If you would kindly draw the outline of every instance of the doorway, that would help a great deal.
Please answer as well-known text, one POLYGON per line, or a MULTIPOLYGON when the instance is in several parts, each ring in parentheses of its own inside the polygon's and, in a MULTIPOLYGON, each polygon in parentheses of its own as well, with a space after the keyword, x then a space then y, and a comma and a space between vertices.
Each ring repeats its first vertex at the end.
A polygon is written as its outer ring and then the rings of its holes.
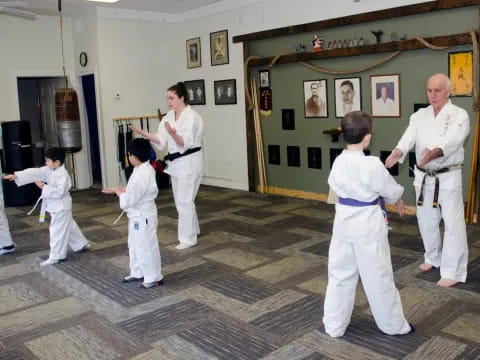
POLYGON ((87 118, 88 138, 91 169, 92 183, 92 187, 98 188, 102 188, 102 179, 100 155, 100 149, 98 129, 97 112, 96 100, 95 81, 94 74, 81 76, 84 100, 87 118))

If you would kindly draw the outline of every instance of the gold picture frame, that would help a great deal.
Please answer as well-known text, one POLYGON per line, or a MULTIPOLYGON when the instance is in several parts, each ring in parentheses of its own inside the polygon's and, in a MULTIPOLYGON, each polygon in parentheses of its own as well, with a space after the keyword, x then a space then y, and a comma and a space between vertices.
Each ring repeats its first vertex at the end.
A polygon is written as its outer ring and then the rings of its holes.
POLYGON ((462 96, 468 97, 473 95, 473 51, 461 51, 459 52, 452 52, 448 54, 448 62, 449 76, 451 83, 451 96, 459 97, 462 96))
POLYGON ((187 40, 186 41, 186 51, 187 65, 187 69, 199 67, 201 67, 201 46, 200 37, 199 37, 187 40))

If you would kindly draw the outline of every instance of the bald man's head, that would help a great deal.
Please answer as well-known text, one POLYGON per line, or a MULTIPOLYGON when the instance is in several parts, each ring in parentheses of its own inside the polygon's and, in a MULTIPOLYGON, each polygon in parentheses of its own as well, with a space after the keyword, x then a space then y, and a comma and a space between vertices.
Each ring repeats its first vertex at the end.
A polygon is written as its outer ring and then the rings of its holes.
POLYGON ((438 113, 448 101, 451 91, 451 84, 449 78, 445 74, 439 73, 431 76, 427 81, 427 94, 429 102, 434 108, 435 113, 438 113))

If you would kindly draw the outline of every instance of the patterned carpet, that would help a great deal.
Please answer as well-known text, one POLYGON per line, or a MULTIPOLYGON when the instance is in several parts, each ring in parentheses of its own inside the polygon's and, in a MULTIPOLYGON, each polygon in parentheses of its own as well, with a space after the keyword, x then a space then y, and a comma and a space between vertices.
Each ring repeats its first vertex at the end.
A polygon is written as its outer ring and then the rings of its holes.
POLYGON ((212 359, 230 360, 411 359, 480 359, 480 230, 478 226, 469 226, 470 260, 468 282, 450 289, 439 288, 435 283, 439 278, 438 270, 422 274, 418 269, 423 249, 414 217, 400 218, 393 215, 390 239, 395 277, 407 318, 418 326, 418 331, 410 336, 384 336, 375 326, 364 293, 359 285, 351 325, 343 338, 333 339, 325 334, 322 323, 324 297, 327 280, 327 256, 333 217, 333 207, 323 203, 206 186, 201 186, 197 202, 202 232, 198 247, 176 251, 176 212, 170 190, 163 190, 158 198, 159 218, 159 237, 166 285, 149 290, 139 289, 136 283, 122 284, 119 280, 128 273, 127 226, 125 216, 116 226, 111 225, 119 213, 117 198, 93 190, 73 192, 75 218, 92 245, 92 251, 81 254, 69 254, 68 261, 58 265, 40 268, 38 263, 48 255, 48 225, 39 223, 36 216, 26 216, 27 208, 7 208, 13 236, 19 250, 14 254, 0 258, 0 360, 32 359, 59 360, 82 359, 108 360, 119 359, 151 360, 212 359))

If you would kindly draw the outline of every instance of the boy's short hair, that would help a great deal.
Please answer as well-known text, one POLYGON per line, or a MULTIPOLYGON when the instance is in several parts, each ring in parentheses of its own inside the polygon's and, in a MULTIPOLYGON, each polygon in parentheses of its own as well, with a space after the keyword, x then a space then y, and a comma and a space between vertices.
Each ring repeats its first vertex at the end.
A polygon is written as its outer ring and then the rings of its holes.
POLYGON ((143 138, 137 138, 130 141, 127 146, 127 150, 129 154, 137 157, 141 162, 145 162, 149 160, 150 158, 151 150, 151 146, 149 141, 143 138))
POLYGON ((44 157, 53 161, 54 162, 58 160, 63 165, 66 157, 66 153, 64 149, 59 147, 52 147, 45 152, 44 157))
POLYGON ((372 130, 372 120, 368 114, 360 111, 352 111, 345 115, 341 122, 342 135, 345 141, 349 144, 356 144, 360 143, 367 134, 371 134, 372 130))

